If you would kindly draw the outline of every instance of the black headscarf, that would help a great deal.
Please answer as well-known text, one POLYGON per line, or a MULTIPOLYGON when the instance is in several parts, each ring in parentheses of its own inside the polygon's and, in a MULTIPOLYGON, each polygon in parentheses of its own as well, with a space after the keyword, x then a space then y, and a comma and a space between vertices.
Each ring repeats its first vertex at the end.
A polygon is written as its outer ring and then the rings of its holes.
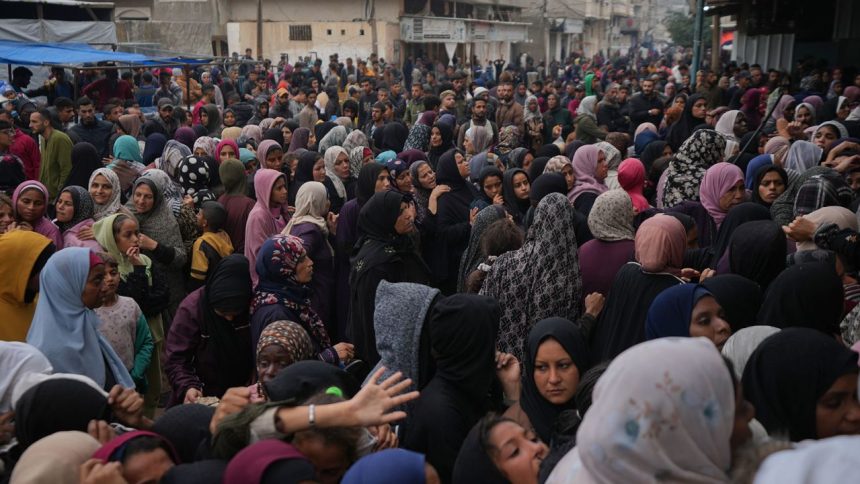
POLYGON ((15 436, 23 450, 40 439, 56 432, 74 430, 86 432, 88 424, 91 420, 111 420, 110 407, 105 396, 93 387, 77 380, 57 378, 44 381, 26 391, 15 405, 15 436))
POLYGON ((209 425, 216 409, 210 406, 199 404, 184 404, 172 407, 154 422, 152 430, 170 441, 182 462, 195 462, 204 456, 209 445, 211 436, 209 425))
POLYGON ((711 263, 712 268, 716 267, 718 262, 728 248, 732 237, 737 227, 747 222, 762 220, 771 220, 770 212, 765 206, 750 202, 745 202, 731 208, 728 212, 718 231, 716 241, 712 246, 713 256, 711 263))
POLYGON ((482 435, 488 431, 487 427, 489 416, 474 425, 463 442, 453 469, 452 484, 471 484, 475 483, 488 484, 510 484, 509 480, 503 476, 491 458, 482 440, 482 435))
POLYGON ((280 148, 284 146, 284 138, 282 129, 278 128, 271 128, 263 132, 261 140, 273 140, 277 142, 280 148))
POLYGON ((159 482, 163 484, 209 484, 222 481, 228 462, 224 460, 216 459, 207 459, 194 462, 176 465, 170 468, 164 475, 159 482))
POLYGON ((516 174, 521 173, 530 180, 527 173, 521 169, 510 169, 505 171, 503 178, 503 191, 504 205, 506 209, 511 215, 517 225, 522 225, 523 220, 531 204, 530 199, 521 200, 516 197, 513 183, 513 179, 516 174))
POLYGON ((315 164, 320 158, 320 154, 313 151, 306 151, 300 155, 297 164, 295 174, 295 182, 297 186, 296 188, 307 182, 314 181, 313 170, 315 164))
POLYGON ((320 141, 324 138, 326 134, 338 125, 331 121, 321 123, 314 126, 314 133, 316 140, 316 144, 318 145, 320 141))
POLYGON ((759 155, 758 151, 760 144, 761 134, 758 135, 754 141, 753 139, 754 131, 750 131, 743 135, 743 136, 739 141, 739 148, 741 149, 746 148, 728 161, 738 166, 745 173, 750 161, 755 157, 759 155))
POLYGON ((356 189, 356 197, 359 207, 362 207, 375 193, 376 182, 379 175, 383 170, 387 170, 385 166, 378 163, 373 162, 365 165, 360 169, 357 180, 356 189))
POLYGON ((427 155, 428 161, 433 169, 436 170, 440 157, 450 149, 454 148, 453 141, 453 129, 448 123, 434 124, 434 127, 439 130, 441 137, 441 144, 437 147, 430 147, 427 155))
POLYGON ((725 319, 729 324, 733 333, 753 324, 757 321, 757 315, 763 300, 763 293, 758 284, 742 276, 735 274, 723 274, 706 279, 702 284, 715 298, 725 312, 725 319))
POLYGON ((745 223, 736 228, 729 244, 729 263, 731 272, 748 278, 759 284, 762 290, 766 290, 769 285, 785 267, 786 247, 785 234, 779 225, 769 220, 759 220, 745 223))
POLYGON ((157 158, 161 157, 165 146, 168 140, 166 136, 159 132, 155 132, 146 137, 144 149, 142 156, 142 162, 144 165, 148 165, 154 162, 157 158))
POLYGON ((145 122, 141 128, 141 134, 148 139, 150 135, 157 133, 166 136, 166 132, 164 126, 157 121, 153 119, 145 122))
POLYGON ((644 165, 646 173, 649 173, 655 160, 663 156, 663 153, 667 143, 661 140, 655 140, 648 144, 640 156, 640 160, 644 165))
POLYGON ((476 189, 460 175, 455 158, 455 153, 460 151, 452 149, 442 155, 437 166, 437 170, 436 174, 437 180, 437 184, 443 184, 449 186, 452 190, 443 196, 459 199, 467 208, 470 205, 476 196, 476 189))
POLYGON ((563 318, 554 317, 542 320, 531 329, 523 351, 525 356, 520 403, 523 410, 528 416, 533 428, 543 442, 550 443, 554 425, 559 413, 565 410, 575 408, 575 402, 574 398, 564 404, 556 405, 546 400, 540 393, 534 381, 535 361, 539 347, 545 341, 550 338, 556 340, 568 354, 576 367, 580 375, 584 375, 591 365, 591 361, 586 340, 579 326, 575 323, 563 318))
POLYGON ((565 179, 562 173, 552 172, 542 174, 535 178, 532 184, 529 196, 532 206, 536 206, 544 197, 552 193, 559 193, 567 195, 567 187, 565 179))
POLYGON ((550 159, 549 157, 536 157, 532 162, 528 172, 529 178, 530 180, 535 179, 543 173, 550 159))
POLYGON ((331 387, 337 387, 343 394, 344 398, 351 398, 359 389, 359 385, 348 373, 334 365, 320 361, 310 360, 295 362, 282 370, 269 382, 264 383, 266 393, 272 401, 285 401, 290 400, 301 402, 331 387))
POLYGON ((487 166, 482 169, 478 178, 479 197, 488 204, 493 205, 493 200, 489 198, 489 197, 484 190, 484 183, 488 177, 497 177, 503 181, 504 175, 501 170, 494 166, 487 166))
MULTIPOLYGON (((79 186, 89 189, 89 178, 94 171, 100 168, 104 168, 101 157, 94 145, 87 142, 79 142, 74 145, 71 152, 72 166, 68 176, 65 181, 64 187, 71 186, 79 186)), ((152 135, 155 136, 160 136, 166 140, 162 135, 152 135)))
POLYGON ((253 293, 248 260, 243 255, 232 254, 219 261, 207 279, 200 301, 203 326, 201 330, 205 344, 213 344, 219 365, 219 373, 227 388, 246 384, 253 369, 253 355, 250 338, 249 319, 249 308, 253 293), (226 319, 216 313, 216 309, 223 312, 238 313, 232 321, 226 319))
POLYGON ((830 337, 808 328, 787 328, 765 339, 751 355, 746 365, 742 379, 744 396, 755 406, 757 419, 771 435, 786 431, 793 442, 817 438, 816 413, 817 402, 840 376, 858 372, 858 355, 830 337))
POLYGON ((785 187, 788 187, 789 182, 787 172, 781 167, 773 165, 765 165, 756 172, 755 179, 752 189, 752 199, 754 202, 769 208, 771 204, 764 201, 759 194, 759 187, 764 177, 767 173, 774 172, 778 173, 785 187))
POLYGON ((381 144, 379 147, 381 151, 386 151, 390 150, 396 153, 401 152, 408 136, 409 132, 408 128, 404 125, 398 122, 389 122, 383 127, 383 131, 381 144))
POLYGON ((696 129, 696 127, 704 122, 704 119, 695 118, 692 113, 693 106, 697 100, 704 98, 704 95, 698 93, 692 95, 687 99, 684 110, 681 116, 675 123, 670 126, 666 138, 666 142, 672 147, 673 152, 677 152, 680 147, 693 133, 696 129))
POLYGON ((585 143, 579 140, 575 140, 565 146, 564 154, 568 159, 572 160, 576 152, 580 147, 585 146, 585 143))
POLYGON ((839 335, 839 325, 842 316, 844 292, 841 280, 837 274, 834 266, 819 262, 812 262, 792 266, 786 269, 774 279, 767 291, 758 318, 759 323, 781 328, 796 327, 814 328, 828 335, 839 335))
POLYGON ((561 152, 557 145, 550 143, 551 144, 546 144, 539 148, 535 154, 536 157, 544 157, 551 158, 557 156, 561 154, 561 152))

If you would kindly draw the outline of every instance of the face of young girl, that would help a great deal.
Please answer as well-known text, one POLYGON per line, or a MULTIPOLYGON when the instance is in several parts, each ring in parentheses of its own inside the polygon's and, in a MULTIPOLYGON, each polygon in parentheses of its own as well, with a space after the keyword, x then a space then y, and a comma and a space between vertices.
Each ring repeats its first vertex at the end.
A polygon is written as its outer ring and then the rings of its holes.
POLYGON ((313 168, 313 177, 314 181, 320 182, 324 182, 326 177, 325 170, 325 164, 323 159, 319 159, 315 164, 313 168))
POLYGON ((126 254, 128 250, 133 247, 139 247, 139 229, 136 220, 127 217, 122 223, 118 232, 114 234, 115 242, 121 254, 126 254))
POLYGON ((65 223, 71 221, 74 216, 74 207, 72 195, 67 191, 61 193, 56 203, 56 217, 58 222, 65 223))
POLYGON ((266 168, 272 169, 277 171, 281 171, 283 167, 283 151, 279 149, 272 149, 268 154, 265 161, 266 168))
POLYGON ((114 265, 105 265, 104 282, 103 284, 105 297, 111 300, 116 293, 120 279, 118 268, 114 265))
POLYGON ((8 230, 8 226, 14 221, 12 206, 4 203, 5 204, 0 205, 0 234, 4 233, 8 230))
POLYGON ((287 189, 285 179, 282 175, 276 181, 271 192, 270 199, 270 203, 273 205, 284 205, 287 201, 287 189))
POLYGON ((234 158, 238 159, 237 155, 235 151, 232 146, 228 145, 224 145, 221 150, 219 154, 219 161, 222 163, 228 159, 234 158))
POLYGON ((17 211, 19 220, 32 224, 39 220, 44 215, 46 208, 44 195, 39 189, 27 189, 20 194, 17 200, 17 211))

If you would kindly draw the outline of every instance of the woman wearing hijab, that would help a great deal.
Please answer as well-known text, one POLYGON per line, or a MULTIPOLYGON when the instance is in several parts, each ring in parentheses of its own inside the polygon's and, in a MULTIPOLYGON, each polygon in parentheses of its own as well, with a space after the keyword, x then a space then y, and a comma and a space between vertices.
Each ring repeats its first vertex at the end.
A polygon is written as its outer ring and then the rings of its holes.
POLYGON ((594 144, 604 153, 607 166, 607 175, 603 182, 610 189, 621 188, 617 181, 617 170, 622 160, 621 153, 615 146, 605 141, 602 141, 594 144))
POLYGON ((797 190, 794 202, 794 216, 807 215, 823 207, 834 206, 849 207, 854 197, 853 192, 843 177, 833 170, 827 169, 822 173, 815 175, 802 182, 797 190))
POLYGON ((83 431, 59 431, 40 439, 32 445, 27 448, 10 472, 10 484, 18 484, 40 482, 49 482, 59 484, 79 484, 81 467, 101 445, 95 438, 83 431))
POLYGON ((715 131, 709 130, 698 130, 683 142, 661 178, 662 183, 662 192, 658 186, 658 198, 661 207, 669 208, 686 201, 699 201, 699 187, 707 169, 718 163, 722 160, 725 146, 725 139, 715 131))
MULTIPOLYGON (((839 231, 848 230, 856 232, 860 229, 855 213, 848 209, 840 206, 831 206, 821 208, 804 216, 804 217, 815 225, 816 229, 828 225, 835 225, 839 231)), ((811 251, 822 248, 815 244, 815 240, 797 240, 797 251, 811 251)))
POLYGON ((63 185, 64 187, 73 186, 79 186, 84 187, 88 186, 89 179, 93 172, 100 168, 104 167, 100 155, 97 150, 92 144, 85 142, 79 142, 74 145, 71 153, 72 167, 63 185))
POLYGON ((425 152, 429 149, 432 126, 436 118, 436 113, 433 111, 425 111, 411 128, 403 148, 404 150, 415 149, 425 152))
POLYGON ((223 228, 230 237, 235 253, 244 254, 245 242, 245 234, 248 217, 255 204, 254 200, 247 196, 246 177, 243 164, 238 159, 227 159, 219 165, 219 174, 224 187, 225 191, 217 200, 225 209, 228 214, 223 228))
POLYGON ((430 216, 434 216, 438 209, 438 197, 445 191, 447 187, 437 189, 436 175, 429 163, 425 160, 417 160, 408 167, 411 175, 411 182, 413 186, 412 194, 416 210, 416 217, 415 221, 420 231, 426 228, 425 221, 430 216))
POLYGON ((598 128, 595 110, 597 103, 597 96, 585 96, 577 109, 576 116, 573 121, 577 140, 587 144, 591 144, 606 138, 607 132, 599 127, 598 128))
POLYGON ((207 132, 207 135, 213 137, 220 137, 223 126, 221 122, 221 116, 217 106, 213 104, 204 104, 200 111, 200 119, 201 125, 205 127, 207 132))
POLYGON ((171 405, 194 402, 201 396, 221 396, 229 388, 248 384, 253 370, 250 339, 248 326, 249 320, 248 308, 252 295, 252 291, 247 258, 234 253, 222 259, 213 269, 204 286, 190 293, 182 302, 172 322, 166 341, 165 373, 172 386, 171 405))
MULTIPOLYGON (((705 123, 705 119, 707 112, 707 99, 701 94, 696 93, 690 96, 685 105, 683 113, 678 121, 674 123, 670 126, 666 135, 666 141, 674 152, 678 152, 681 147, 694 133, 697 126, 705 123)), ((725 148, 725 141, 719 147, 721 156, 725 148)))
POLYGON ((656 160, 661 157, 670 155, 672 154, 672 150, 666 142, 661 140, 655 140, 647 146, 639 157, 645 168, 646 172, 650 171, 651 168, 656 160))
POLYGON ((512 217, 515 224, 522 226, 524 218, 531 204, 529 197, 530 187, 530 181, 528 176, 524 170, 520 169, 505 170, 502 183, 502 191, 504 202, 504 207, 508 214, 512 217))
POLYGON ((161 169, 169 175, 171 179, 178 183, 179 175, 179 167, 182 161, 187 157, 193 155, 192 150, 180 142, 175 140, 169 140, 165 145, 163 151, 158 159, 155 160, 155 168, 161 169))
POLYGON ((800 175, 813 167, 818 166, 822 158, 823 150, 812 142, 800 140, 791 144, 785 159, 783 166, 787 171, 793 171, 800 175))
POLYGON ((348 334, 355 345, 355 353, 372 367, 379 361, 373 324, 376 289, 382 279, 392 282, 412 282, 426 284, 430 281, 430 274, 424 262, 416 252, 410 233, 414 231, 413 213, 409 199, 393 191, 375 193, 362 208, 359 217, 359 228, 363 233, 356 245, 358 252, 352 260, 349 282, 350 289, 348 334))
POLYGON ((180 162, 177 172, 177 180, 181 188, 183 196, 197 197, 198 193, 209 189, 211 176, 210 165, 205 157, 187 156, 180 162))
POLYGON ((40 295, 26 341, 41 351, 48 358, 56 372, 86 375, 108 391, 117 383, 126 388, 134 388, 133 380, 120 359, 98 330, 99 320, 93 309, 101 304, 101 288, 104 272, 104 265, 100 258, 87 248, 69 248, 56 253, 48 261, 40 275, 40 295))
POLYGON ((497 221, 505 218, 506 214, 505 210, 501 207, 496 205, 490 205, 479 211, 471 227, 468 245, 462 256, 458 273, 457 290, 458 294, 465 291, 465 281, 468 275, 478 268, 478 266, 484 258, 481 252, 481 241, 484 233, 490 225, 497 221))
POLYGON ((258 146, 261 143, 263 134, 261 127, 257 125, 249 124, 242 128, 241 136, 249 139, 253 139, 258 146))
POLYGON ((48 259, 56 251, 56 246, 47 238, 35 232, 23 230, 14 230, 0 237, 0 277, 5 281, 0 292, 0 310, 4 316, 3 324, 0 324, 0 341, 24 341, 31 323, 36 306, 35 300, 39 292, 39 286, 35 283, 36 277, 45 265, 48 259))
POLYGON ((574 170, 575 182, 573 189, 569 192, 568 197, 578 211, 587 217, 597 196, 609 189, 603 182, 607 176, 608 170, 604 152, 594 145, 586 145, 577 150, 572 161, 574 170))
MULTIPOLYGON (((714 128, 715 131, 723 136, 728 141, 733 141, 738 144, 747 130, 747 123, 746 116, 740 110, 731 110, 724 113, 719 119, 714 128)), ((724 158, 729 158, 734 153, 726 153, 724 158)))
POLYGON ((255 175, 255 181, 256 203, 248 216, 245 228, 245 248, 244 255, 249 261, 252 281, 255 288, 258 280, 256 269, 257 252, 266 240, 284 229, 289 219, 289 214, 287 210, 287 189, 286 178, 283 173, 269 169, 259 169, 255 175))
POLYGON ((376 130, 381 134, 376 137, 381 138, 378 146, 381 151, 385 151, 390 150, 396 153, 400 152, 404 150, 404 145, 408 136, 408 130, 405 125, 404 125, 399 122, 390 122, 385 124, 382 130, 376 130))
POLYGON ((427 154, 428 161, 434 170, 438 172, 438 163, 443 154, 454 148, 454 142, 453 127, 446 123, 437 123, 430 129, 429 147, 427 154))
POLYGON ((370 482, 375 482, 379 484, 394 484, 408 482, 422 484, 430 482, 438 482, 439 476, 435 469, 425 460, 425 456, 419 453, 408 451, 404 449, 387 449, 364 456, 352 465, 341 480, 342 484, 364 484, 370 482))
POLYGON ((670 287, 659 294, 652 303, 647 314, 645 326, 646 340, 669 337, 703 337, 713 342, 720 351, 732 333, 730 326, 723 318, 721 307, 715 297, 701 284, 688 283, 670 287))
POLYGON ((326 175, 324 183, 331 206, 329 210, 333 213, 338 214, 345 203, 355 197, 355 179, 351 177, 349 155, 344 148, 337 146, 332 146, 325 151, 324 159, 326 175))
POLYGON ((439 161, 437 172, 437 183, 449 186, 451 190, 439 197, 436 221, 438 245, 433 249, 434 258, 430 262, 433 275, 439 288, 446 294, 453 293, 456 286, 456 276, 462 254, 466 248, 469 239, 471 216, 470 207, 477 196, 477 191, 473 185, 466 180, 470 174, 470 166, 463 154, 457 150, 449 150, 439 161))
MULTIPOLYGON (((752 193, 752 201, 765 207, 770 208, 775 201, 783 194, 789 184, 789 180, 787 172, 781 167, 771 164, 766 164, 758 168, 748 188, 752 193)), ((752 168, 755 159, 748 165, 752 168)))
POLYGON ((841 282, 832 264, 826 264, 822 262, 812 262, 791 266, 781 272, 768 287, 765 298, 758 315, 758 322, 780 328, 795 327, 805 327, 815 329, 825 334, 834 336, 839 334, 839 324, 842 318, 844 295, 841 282))
POLYGON ((329 334, 336 334, 336 324, 333 310, 336 305, 334 251, 331 244, 334 240, 336 224, 328 220, 329 202, 325 186, 318 182, 307 182, 300 188, 296 198, 296 209, 290 221, 282 233, 296 236, 302 240, 302 244, 313 264, 313 274, 311 282, 311 306, 324 323, 329 334))
POLYGON ((651 208, 651 207, 644 195, 645 179, 645 169, 643 164, 640 160, 633 158, 628 158, 623 161, 618 168, 617 175, 618 182, 622 189, 630 196, 634 209, 637 214, 642 213, 651 208))
POLYGON ((233 457, 224 472, 223 483, 234 483, 261 484, 272 482, 294 483, 313 482, 316 478, 316 472, 312 463, 292 445, 282 440, 276 439, 265 439, 244 448, 233 457))
POLYGON ((265 402, 268 398, 265 389, 265 384, 271 381, 285 368, 297 362, 314 359, 313 344, 307 332, 297 323, 285 320, 272 322, 264 328, 256 345, 255 362, 258 381, 250 387, 252 391, 251 398, 254 403, 265 402))
POLYGON ((457 294, 438 301, 430 311, 430 339, 436 365, 435 374, 424 389, 415 404, 407 438, 403 445, 406 449, 425 454, 428 462, 437 470, 442 482, 450 482, 454 466, 460 446, 471 428, 492 405, 488 395, 495 376, 495 352, 493 344, 496 338, 496 322, 500 315, 499 304, 491 298, 475 295, 457 294))
POLYGON ((758 127, 761 122, 763 114, 763 107, 761 104, 762 89, 758 88, 749 88, 743 95, 741 99, 742 106, 741 106, 740 110, 745 116, 749 126, 758 127))
POLYGON ((697 223, 699 234, 699 247, 710 247, 715 241, 717 237, 717 232, 730 209, 743 201, 745 194, 742 171, 736 166, 730 163, 720 162, 707 169, 702 179, 699 189, 699 202, 686 200, 671 208, 670 211, 679 211, 693 217, 697 223))
POLYGON ((267 240, 261 248, 257 264, 259 283, 256 287, 251 305, 251 348, 256 347, 263 330, 271 323, 284 320, 296 322, 308 333, 313 343, 313 353, 317 359, 336 365, 349 362, 353 355, 353 346, 347 343, 332 344, 331 338, 323 322, 311 305, 311 290, 310 285, 314 262, 308 255, 299 238, 291 235, 278 234, 267 240))
POLYGON ((299 128, 294 130, 292 134, 292 138, 287 152, 291 153, 295 152, 300 149, 308 149, 309 144, 310 130, 307 128, 299 128))
POLYGON ((63 239, 60 229, 46 216, 47 207, 50 202, 48 190, 42 183, 34 180, 29 180, 22 183, 15 188, 12 198, 13 212, 16 222, 21 229, 33 231, 50 239, 57 249, 63 248, 63 239))
POLYGON ((593 238, 580 247, 580 265, 582 273, 583 294, 590 294, 594 292, 607 295, 617 272, 634 258, 634 229, 632 224, 634 212, 630 197, 622 190, 610 190, 598 196, 588 217, 588 225, 593 238))
POLYGON ((721 274, 706 279, 702 284, 715 298, 725 313, 724 318, 729 324, 733 335, 742 329, 754 324, 757 320, 757 315, 763 300, 763 292, 756 282, 739 275, 733 274, 721 274))
POLYGON ((508 409, 504 414, 515 420, 526 429, 532 429, 543 442, 551 442, 556 420, 562 411, 575 409, 575 398, 580 378, 590 369, 592 362, 584 330, 577 324, 564 318, 552 317, 540 321, 532 328, 525 343, 524 354, 525 358, 519 402, 508 409))
POLYGON ((324 155, 315 151, 305 151, 300 155, 296 164, 295 175, 294 179, 289 180, 289 194, 288 201, 290 205, 294 205, 297 192, 302 184, 311 181, 316 181, 324 183, 326 179, 324 155))
POLYGON ((728 250, 733 236, 737 228, 748 222, 764 220, 770 220, 770 213, 768 209, 760 205, 750 202, 746 202, 737 205, 730 209, 718 231, 714 241, 709 250, 707 251, 711 258, 707 263, 709 267, 717 269, 718 272, 725 273, 729 271, 728 250))
POLYGON ((675 482, 729 482, 728 472, 731 466, 733 428, 740 409, 736 408, 735 385, 723 359, 712 343, 700 338, 662 338, 635 346, 612 361, 600 379, 599 388, 593 395, 593 402, 577 431, 577 447, 558 463, 546 482, 652 482, 658 479, 675 482), (697 395, 693 402, 689 395, 697 395))
POLYGON ((550 317, 560 317, 576 321, 581 313, 582 283, 580 274, 573 207, 559 194, 550 194, 541 201, 536 211, 534 222, 521 249, 504 254, 497 258, 487 276, 480 293, 495 298, 500 304, 503 310, 499 326, 499 336, 497 347, 503 352, 512 354, 522 361, 524 342, 534 321, 550 317))
POLYGON ((58 198, 56 206, 57 219, 56 223, 63 235, 63 247, 83 247, 100 252, 101 248, 92 235, 83 239, 79 236, 82 230, 91 228, 94 222, 92 218, 93 212, 93 201, 88 191, 80 186, 69 186, 62 190, 58 198))
POLYGON ((744 396, 755 406, 756 418, 771 435, 786 435, 793 443, 809 439, 824 439, 833 436, 860 432, 859 418, 860 410, 856 397, 857 388, 858 354, 845 347, 833 338, 808 328, 787 328, 764 340, 751 355, 744 371, 742 380, 744 396))
POLYGON ((146 137, 144 148, 142 155, 142 163, 147 166, 151 165, 157 158, 161 157, 168 140, 164 134, 160 133, 152 133, 146 137))
POLYGON ((747 222, 737 227, 731 237, 728 249, 724 257, 728 256, 730 273, 743 276, 758 283, 764 292, 770 284, 785 267, 786 247, 785 234, 777 224, 768 220, 760 220, 747 222))
POLYGON ((184 296, 186 251, 177 221, 171 211, 161 187, 150 178, 141 177, 134 184, 133 195, 126 207, 137 217, 140 231, 140 246, 141 252, 151 258, 155 266, 165 275, 170 292, 170 304, 167 310, 168 323, 184 296))
POLYGON ((609 291, 605 306, 596 325, 592 348, 596 362, 613 358, 626 349, 645 340, 645 320, 648 309, 656 297, 664 290, 675 285, 684 283, 680 276, 687 239, 684 227, 678 219, 665 215, 655 215, 641 224, 635 236, 634 245, 635 262, 626 263, 618 272, 609 291))
POLYGON ((335 126, 318 142, 318 152, 324 153, 329 149, 336 146, 341 147, 348 135, 348 130, 343 126, 335 126))
POLYGON ((107 166, 116 173, 119 178, 121 187, 123 192, 127 191, 131 186, 132 182, 144 171, 145 167, 142 163, 142 158, 137 140, 132 137, 127 135, 123 135, 118 138, 114 144, 113 151, 113 161, 107 166))

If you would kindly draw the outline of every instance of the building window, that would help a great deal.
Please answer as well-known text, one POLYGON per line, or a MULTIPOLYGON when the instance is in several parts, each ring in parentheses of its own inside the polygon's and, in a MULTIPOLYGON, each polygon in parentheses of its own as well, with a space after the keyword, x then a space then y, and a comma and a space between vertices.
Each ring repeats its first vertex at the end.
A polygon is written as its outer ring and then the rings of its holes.
MULTIPOLYGON (((312 33, 310 25, 290 25, 289 28, 289 41, 312 41, 312 33)), ((332 31, 329 30, 329 36, 332 31)))
POLYGON ((327 29, 327 35, 330 36, 332 35, 332 31, 331 29, 327 29))
POLYGON ((360 35, 362 36, 365 35, 365 31, 364 29, 360 29, 359 34, 360 35))
POLYGON ((343 37, 346 33, 345 29, 341 29, 340 33, 343 37))

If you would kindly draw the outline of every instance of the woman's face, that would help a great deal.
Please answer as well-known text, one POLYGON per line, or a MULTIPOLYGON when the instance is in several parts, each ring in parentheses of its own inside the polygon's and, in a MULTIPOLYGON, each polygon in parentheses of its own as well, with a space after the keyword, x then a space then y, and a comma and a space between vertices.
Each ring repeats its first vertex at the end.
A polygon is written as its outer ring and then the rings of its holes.
MULTIPOLYGON (((860 171, 850 173, 845 177, 851 189, 857 194, 860 190, 860 171)), ((0 208, 0 233, 2 233, 2 208, 0 208)))
POLYGON ((312 146, 316 144, 317 140, 314 132, 312 130, 309 134, 308 139, 308 146, 312 146))
POLYGON ((208 125, 208 115, 206 111, 201 109, 200 114, 200 119, 201 125, 205 125, 204 126, 208 125))
POLYGON ((721 196, 719 202, 720 208, 723 212, 727 212, 734 206, 739 204, 743 201, 745 194, 745 189, 743 180, 740 180, 729 190, 721 196))
POLYGON ((527 172, 529 172, 531 166, 534 159, 534 156, 530 153, 526 153, 526 154, 523 159, 523 164, 522 169, 527 172))
POLYGON ((598 154, 598 162, 595 168, 595 179, 601 182, 607 177, 608 173, 608 166, 604 152, 601 149, 598 154))
POLYGON ((772 204, 785 190, 785 185, 779 173, 775 171, 768 171, 762 178, 759 184, 758 189, 759 197, 768 204, 772 204))
POLYGON ((695 305, 692 312, 689 331, 691 337, 704 337, 710 339, 720 351, 731 334, 731 329, 728 323, 724 320, 725 314, 723 310, 714 297, 710 296, 704 296, 695 305))
POLYGON ((811 124, 812 114, 806 106, 801 106, 797 111, 795 115, 795 121, 808 126, 811 124))
POLYGON ((16 209, 19 219, 32 225, 44 215, 46 208, 45 196, 39 189, 31 188, 23 191, 19 196, 17 200, 17 205, 16 209))
POLYGON ((692 117, 699 119, 704 119, 707 113, 707 101, 704 99, 697 99, 694 103, 692 107, 692 117))
POLYGON ((4 203, 0 205, 0 234, 7 232, 8 227, 14 220, 12 206, 4 203))
POLYGON ((335 165, 334 170, 337 176, 342 179, 346 179, 350 176, 349 167, 349 156, 345 153, 340 153, 335 161, 335 165))
POLYGON ((567 403, 575 396, 580 377, 579 371, 572 359, 558 341, 553 338, 548 338, 539 345, 535 360, 533 377, 536 386, 542 397, 551 403, 558 405, 567 403))
POLYGON ((105 264, 98 264, 91 267, 87 279, 84 289, 81 295, 81 301, 88 309, 94 309, 102 305, 105 297, 104 286, 104 282, 105 264))
POLYGON ((273 186, 270 197, 270 204, 274 206, 280 205, 284 205, 287 201, 287 196, 288 192, 285 179, 283 176, 278 177, 278 178, 273 186))
POLYGON ((817 130, 815 134, 813 139, 813 143, 823 150, 826 150, 838 137, 838 133, 832 126, 828 125, 817 130))
POLYGON ((734 135, 738 138, 743 137, 748 131, 746 116, 742 113, 738 113, 738 115, 736 116, 733 128, 734 135))
POLYGON ((341 445, 327 442, 321 437, 316 435, 306 436, 303 435, 298 438, 294 439, 293 444, 297 450, 307 457, 313 465, 316 472, 316 480, 312 481, 320 484, 338 484, 343 476, 349 468, 350 463, 341 445))
POLYGON ((527 175, 523 173, 518 173, 513 176, 512 182, 515 196, 520 200, 528 200, 530 191, 530 184, 527 175))
POLYGON ((667 144, 664 148, 662 154, 662 156, 671 156, 673 153, 671 146, 667 144))
POLYGON ((229 111, 224 114, 223 120, 226 127, 231 127, 235 125, 235 115, 231 112, 229 111))
POLYGON ((540 467, 542 462, 549 452, 547 445, 541 442, 533 432, 528 431, 517 423, 505 421, 494 426, 490 432, 489 439, 492 448, 489 453, 494 464, 507 480, 514 484, 537 484, 540 467))
POLYGON ((568 191, 572 190, 575 183, 575 176, 573 168, 571 164, 566 164, 562 169, 562 173, 565 178, 567 189, 568 191))
POLYGON ((441 131, 436 127, 431 128, 430 143, 430 147, 437 147, 441 146, 442 142, 442 138, 441 131))
POLYGON ((394 229, 397 234, 402 235, 412 232, 414 228, 414 222, 415 212, 414 208, 411 204, 404 202, 401 203, 400 213, 395 223, 394 229))
POLYGON ((301 259, 297 263, 295 271, 295 278, 298 283, 303 284, 307 284, 311 282, 313 274, 313 262, 310 257, 306 255, 301 259))
POLYGON ((853 435, 860 434, 860 406, 857 399, 857 386, 858 380, 856 372, 839 377, 824 394, 818 399, 816 407, 816 437, 820 439, 841 435, 853 435))
POLYGON ((850 113, 851 109, 849 105, 849 103, 846 99, 842 104, 840 108, 837 112, 837 117, 838 119, 843 121, 847 118, 850 113))
POLYGON ((418 170, 418 174, 419 182, 424 189, 431 190, 436 187, 436 179, 435 174, 431 167, 427 164, 423 164, 418 170))
POLYGON ((154 195, 152 190, 146 183, 140 183, 135 189, 133 195, 133 203, 137 212, 141 214, 145 214, 152 210, 154 203, 154 195))
POLYGON ((205 150, 201 147, 196 147, 193 152, 194 156, 199 157, 206 156, 207 154, 205 150))
POLYGON ((502 189, 502 179, 498 176, 487 176, 484 180, 483 184, 483 188, 484 192, 489 199, 492 200, 501 193, 502 189))
POLYGON ((464 147, 465 150, 467 154, 475 154, 475 149, 474 145, 472 141, 469 137, 464 137, 463 143, 464 147))
POLYGON ((465 179, 470 175, 470 166, 468 162, 465 158, 461 153, 458 152, 454 154, 455 161, 457 165, 458 171, 461 177, 465 179))
POLYGON ((558 97, 554 94, 552 94, 547 97, 547 105, 549 109, 555 109, 558 105, 558 97))
POLYGON ((114 234, 115 241, 118 248, 122 254, 126 254, 129 249, 133 247, 139 247, 139 227, 137 221, 131 218, 126 218, 122 223, 119 229, 118 233, 114 234))
POLYGON ((686 103, 686 99, 684 97, 680 96, 674 99, 673 106, 676 107, 683 109, 686 103))
POLYGON ((326 177, 324 160, 321 158, 314 163, 313 170, 313 177, 314 181, 320 182, 324 182, 326 177))
POLYGON ((56 218, 58 222, 65 223, 71 221, 74 216, 74 205, 73 198, 70 192, 64 191, 59 196, 56 203, 56 218))
POLYGON ((160 448, 150 451, 137 453, 127 458, 123 464, 123 468, 122 475, 126 482, 133 483, 157 482, 175 465, 165 450, 160 448))
POLYGON ((292 136, 292 132, 288 126, 283 126, 282 129, 282 133, 284 140, 284 145, 285 147, 289 145, 291 141, 292 136))
POLYGON ((374 190, 375 193, 384 191, 390 188, 389 172, 386 168, 380 171, 377 177, 374 190))
POLYGON ((282 170, 284 162, 283 161, 283 151, 279 149, 273 149, 268 152, 265 162, 265 167, 271 169, 275 170, 279 172, 282 170))
POLYGON ((227 145, 223 145, 219 154, 219 162, 222 163, 228 159, 238 159, 238 155, 234 149, 231 145, 227 145))
POLYGON ((264 347, 258 352, 256 360, 256 367, 260 382, 265 383, 270 381, 282 370, 288 366, 291 359, 289 354, 284 347, 278 344, 271 344, 264 347))
POLYGON ((412 191, 412 179, 410 171, 408 169, 397 175, 395 180, 398 190, 402 192, 408 193, 412 191))

